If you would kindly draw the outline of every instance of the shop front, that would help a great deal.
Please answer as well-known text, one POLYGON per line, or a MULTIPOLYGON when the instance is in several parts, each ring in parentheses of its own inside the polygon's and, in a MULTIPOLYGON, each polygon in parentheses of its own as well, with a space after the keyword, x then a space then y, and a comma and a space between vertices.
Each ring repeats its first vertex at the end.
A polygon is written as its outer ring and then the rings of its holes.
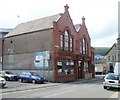
POLYGON ((76 70, 77 66, 76 61, 77 63, 75 55, 71 54, 68 54, 64 55, 64 52, 63 54, 59 54, 55 59, 55 63, 56 69, 55 67, 56 71, 55 75, 56 77, 56 82, 71 81, 76 80, 76 70))
POLYGON ((55 81, 57 82, 72 81, 78 79, 91 79, 92 77, 91 66, 91 62, 90 58, 83 55, 79 55, 79 58, 78 55, 72 54, 68 53, 70 54, 65 53, 61 52, 63 53, 57 54, 57 55, 54 60, 55 60, 55 81))

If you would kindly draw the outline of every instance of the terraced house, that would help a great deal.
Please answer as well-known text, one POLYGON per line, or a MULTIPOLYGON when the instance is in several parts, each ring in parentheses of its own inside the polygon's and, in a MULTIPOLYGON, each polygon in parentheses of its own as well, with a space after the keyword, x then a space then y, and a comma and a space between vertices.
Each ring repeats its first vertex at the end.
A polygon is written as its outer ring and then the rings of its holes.
POLYGON ((94 50, 91 46, 91 40, 89 36, 88 31, 85 24, 85 19, 83 16, 82 20, 82 24, 78 24, 74 26, 68 10, 69 8, 67 4, 64 8, 65 9, 64 13, 60 13, 55 15, 46 17, 41 19, 34 20, 29 22, 22 23, 15 27, 13 31, 6 35, 5 39, 4 40, 4 57, 3 66, 4 70, 11 70, 15 72, 16 73, 18 73, 22 71, 35 71, 45 76, 49 81, 56 82, 70 81, 75 80, 79 78, 90 78, 94 77, 94 50))

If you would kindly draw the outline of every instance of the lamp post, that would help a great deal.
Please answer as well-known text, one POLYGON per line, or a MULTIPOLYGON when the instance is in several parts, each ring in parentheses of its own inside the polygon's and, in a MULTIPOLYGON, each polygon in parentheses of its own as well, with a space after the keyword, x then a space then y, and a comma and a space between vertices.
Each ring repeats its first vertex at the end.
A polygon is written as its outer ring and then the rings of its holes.
POLYGON ((120 33, 117 40, 117 45, 116 58, 116 62, 114 70, 114 73, 120 75, 120 33))
POLYGON ((114 73, 120 75, 120 1, 118 4, 118 34, 119 32, 117 40, 117 45, 116 58, 116 62, 114 70, 114 73))

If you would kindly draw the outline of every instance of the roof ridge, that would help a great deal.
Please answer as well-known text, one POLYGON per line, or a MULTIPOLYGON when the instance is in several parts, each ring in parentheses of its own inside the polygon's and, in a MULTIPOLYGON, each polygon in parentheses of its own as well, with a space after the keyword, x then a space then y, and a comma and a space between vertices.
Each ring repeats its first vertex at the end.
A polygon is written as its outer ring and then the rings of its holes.
POLYGON ((52 17, 62 14, 60 13, 52 15, 51 15, 39 18, 28 21, 21 23, 19 24, 30 23, 31 22, 40 20, 52 17))
POLYGON ((58 20, 61 16, 61 13, 60 13, 53 15, 44 17, 42 18, 37 19, 33 20, 18 24, 13 30, 14 31, 9 32, 5 37, 10 37, 11 36, 23 34, 31 32, 38 31, 39 30, 40 31, 41 30, 53 28, 53 22, 58 20))

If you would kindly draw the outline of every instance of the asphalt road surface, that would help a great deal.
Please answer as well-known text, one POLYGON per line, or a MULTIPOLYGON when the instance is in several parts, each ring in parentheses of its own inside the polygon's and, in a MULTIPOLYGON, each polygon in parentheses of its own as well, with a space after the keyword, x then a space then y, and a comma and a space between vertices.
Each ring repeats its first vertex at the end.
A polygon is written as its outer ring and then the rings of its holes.
POLYGON ((20 91, 15 91, 2 93, 2 98, 117 98, 120 96, 118 95, 120 91, 115 89, 108 90, 104 90, 102 86, 102 80, 98 80, 100 81, 97 81, 86 83, 72 82, 68 83, 64 83, 60 85, 48 87, 42 88, 38 88, 26 90, 20 91))

